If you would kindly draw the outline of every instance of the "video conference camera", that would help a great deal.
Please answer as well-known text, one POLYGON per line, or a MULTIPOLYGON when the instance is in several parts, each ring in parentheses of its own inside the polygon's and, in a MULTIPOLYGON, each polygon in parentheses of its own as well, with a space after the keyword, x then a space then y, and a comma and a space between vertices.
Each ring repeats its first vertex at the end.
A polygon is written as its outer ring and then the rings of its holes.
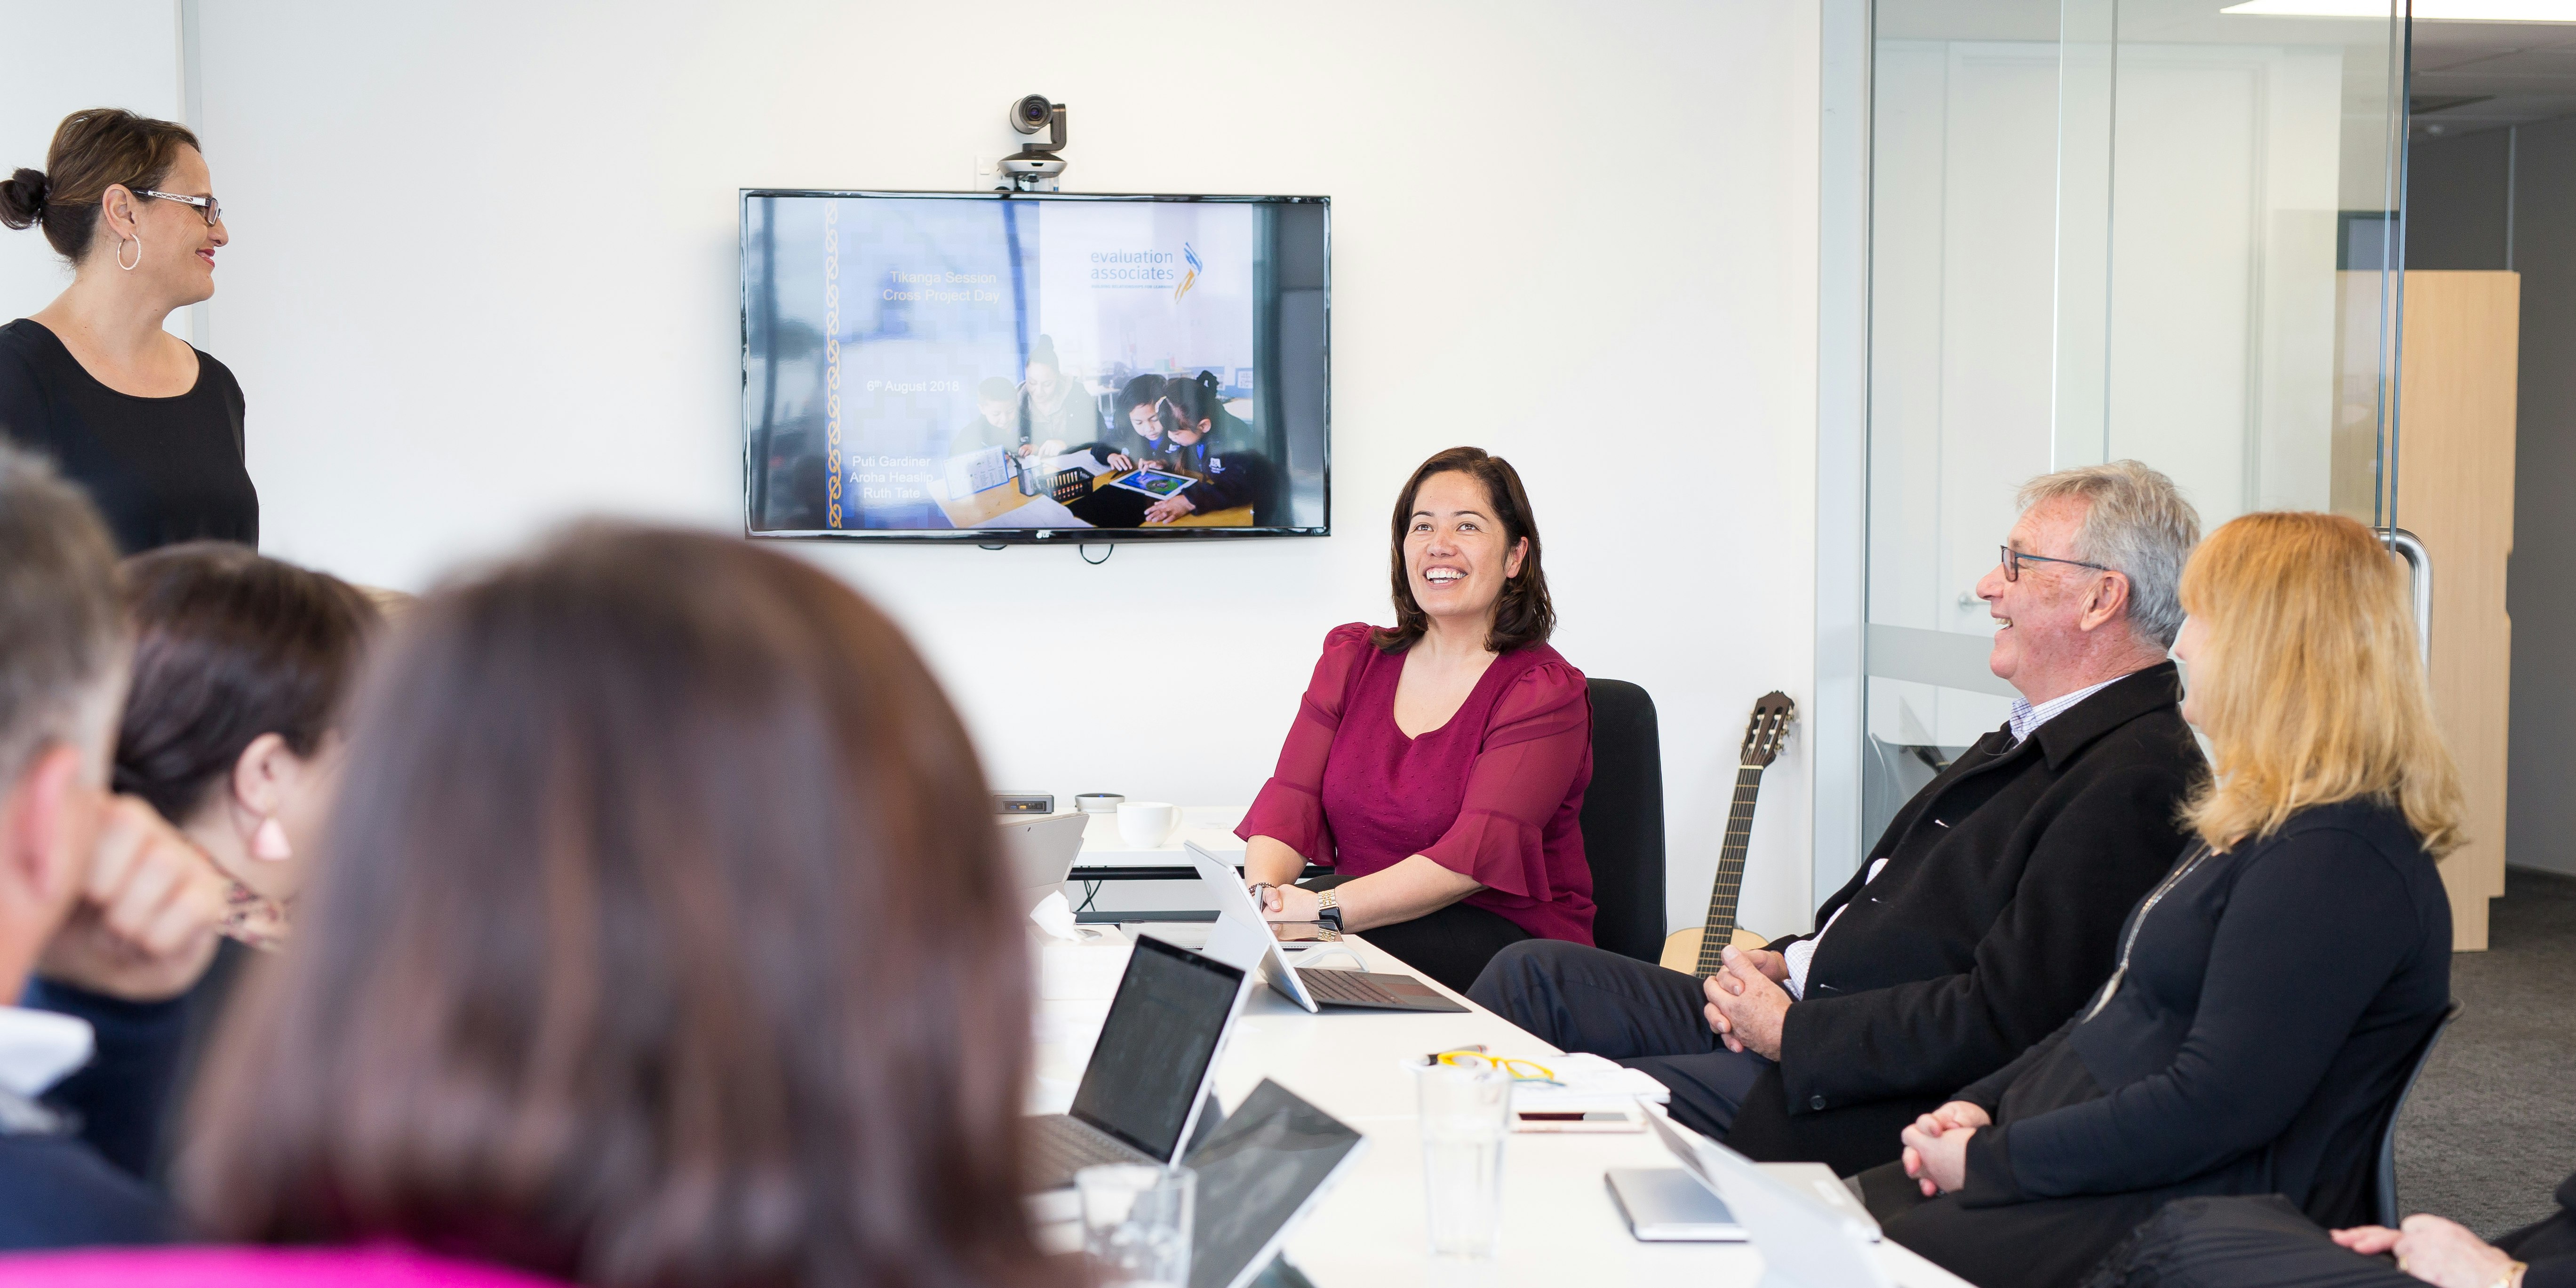
POLYGON ((1030 94, 1012 102, 1007 117, 1012 128, 1022 135, 1033 135, 1046 128, 1049 138, 1043 146, 1033 141, 1019 151, 1001 159, 1000 168, 1014 190, 1026 192, 1040 191, 1042 185, 1051 188, 1063 172, 1067 163, 1057 152, 1067 145, 1066 107, 1040 94, 1030 94))

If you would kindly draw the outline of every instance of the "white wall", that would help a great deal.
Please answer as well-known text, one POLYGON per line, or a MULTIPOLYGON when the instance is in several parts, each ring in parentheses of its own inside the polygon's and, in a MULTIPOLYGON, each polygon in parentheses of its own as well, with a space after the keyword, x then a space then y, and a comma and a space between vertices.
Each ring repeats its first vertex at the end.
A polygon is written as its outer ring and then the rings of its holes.
MULTIPOLYGON (((1323 193, 1334 197, 1334 537, 1120 551, 1097 569, 1063 549, 783 546, 848 576, 911 628, 978 733, 997 784, 1214 803, 1246 801, 1267 771, 1326 628, 1386 616, 1384 511, 1407 470, 1434 449, 1473 441, 1520 464, 1535 494, 1567 657, 1590 673, 1644 683, 1663 710, 1676 923, 1698 920, 1749 700, 1775 686, 1805 700, 1811 681, 1817 19, 1806 3, 1317 3, 1295 6, 805 3, 390 6, 201 0, 203 123, 232 228, 208 345, 242 378, 267 548, 359 578, 408 587, 578 513, 606 511, 740 530, 736 209, 738 186, 965 188, 973 157, 1009 150, 1003 105, 1033 91, 1070 104, 1069 190, 1323 193), (1092 701, 1177 654, 1234 681, 1175 721, 1120 716, 1092 701)), ((1763 929, 1806 924, 1808 859, 1804 743, 1795 743, 1765 791, 1743 916, 1763 929)))
MULTIPOLYGON (((0 0, 0 51, 5 51, 8 71, 0 77, 0 178, 19 168, 45 169, 48 144, 62 117, 85 108, 112 106, 167 120, 181 117, 181 62, 176 8, 171 0, 86 0, 74 6, 37 0, 0 0)), ((69 284, 72 272, 45 240, 39 227, 17 232, 0 229, 0 322, 39 311, 69 284)), ((186 335, 187 314, 174 314, 170 329, 186 335)))

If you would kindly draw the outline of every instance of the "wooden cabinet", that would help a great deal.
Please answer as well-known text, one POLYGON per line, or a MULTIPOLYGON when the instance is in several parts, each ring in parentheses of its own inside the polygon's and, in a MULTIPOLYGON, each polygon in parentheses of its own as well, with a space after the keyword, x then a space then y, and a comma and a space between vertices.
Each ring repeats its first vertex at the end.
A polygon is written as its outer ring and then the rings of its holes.
POLYGON ((2488 900, 2504 892, 2511 624, 2506 605, 2507 569, 2512 546, 2519 333, 2519 275, 2511 272, 2417 271, 2406 273, 2395 513, 2398 524, 2418 535, 2429 551, 2434 575, 2431 683, 2437 718, 2458 763, 2467 797, 2468 844, 2445 860, 2442 870, 2453 907, 2455 948, 2474 951, 2486 948, 2488 900))

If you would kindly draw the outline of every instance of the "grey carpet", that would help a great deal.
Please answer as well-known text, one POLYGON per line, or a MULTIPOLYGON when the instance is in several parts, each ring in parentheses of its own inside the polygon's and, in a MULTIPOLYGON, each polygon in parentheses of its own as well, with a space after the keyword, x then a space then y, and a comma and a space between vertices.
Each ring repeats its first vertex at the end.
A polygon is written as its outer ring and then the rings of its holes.
POLYGON ((2398 1189, 2402 1210, 2440 1213, 2490 1237, 2554 1213, 2552 1191, 2576 1166, 2576 995, 2576 878, 2511 867, 2505 896, 2491 903, 2490 951, 2455 955, 2452 990, 2466 1008, 2436 1049, 2400 1120, 2397 1150, 2398 1189))

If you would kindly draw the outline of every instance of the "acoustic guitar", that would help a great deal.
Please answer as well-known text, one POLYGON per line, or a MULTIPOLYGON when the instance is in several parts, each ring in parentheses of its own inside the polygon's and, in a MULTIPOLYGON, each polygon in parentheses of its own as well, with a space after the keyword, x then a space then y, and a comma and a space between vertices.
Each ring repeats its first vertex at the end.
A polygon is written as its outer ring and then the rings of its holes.
POLYGON ((1776 760, 1795 709, 1789 696, 1774 690, 1755 702, 1743 741, 1730 813, 1703 927, 1676 931, 1667 938, 1660 957, 1662 967, 1706 978, 1722 971, 1721 952, 1727 947, 1762 947, 1767 940, 1736 925, 1736 916, 1755 805, 1764 770, 1776 760))

